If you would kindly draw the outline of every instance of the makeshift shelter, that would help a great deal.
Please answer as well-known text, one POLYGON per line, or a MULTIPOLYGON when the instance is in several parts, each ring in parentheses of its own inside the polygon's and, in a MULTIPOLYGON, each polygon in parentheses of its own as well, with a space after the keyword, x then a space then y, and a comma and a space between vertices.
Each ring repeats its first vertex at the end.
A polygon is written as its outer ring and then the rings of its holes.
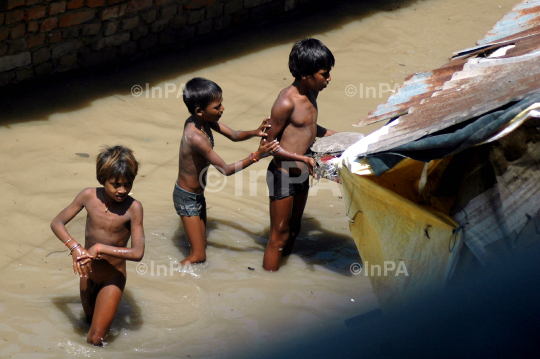
POLYGON ((349 147, 341 157, 340 173, 352 233, 364 264, 363 272, 368 274, 382 309, 388 310, 434 290, 441 290, 457 266, 465 269, 467 264, 476 261, 485 267, 504 264, 507 257, 527 249, 527 245, 540 239, 540 0, 521 2, 477 43, 477 47, 458 52, 448 64, 435 70, 410 76, 399 90, 357 125, 362 126, 385 120, 389 123, 349 147), (407 274, 391 272, 379 274, 377 266, 383 269, 404 262, 407 274))

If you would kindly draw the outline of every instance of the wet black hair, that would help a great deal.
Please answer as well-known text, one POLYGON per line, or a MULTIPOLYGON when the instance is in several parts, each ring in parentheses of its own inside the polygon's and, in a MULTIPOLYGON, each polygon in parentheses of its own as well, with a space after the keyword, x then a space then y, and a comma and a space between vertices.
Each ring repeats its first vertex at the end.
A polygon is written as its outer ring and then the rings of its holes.
POLYGON ((319 39, 307 38, 296 42, 291 51, 289 58, 289 68, 292 75, 297 79, 299 79, 303 76, 309 76, 314 74, 323 69, 331 70, 331 69, 335 64, 335 59, 332 53, 319 39))
POLYGON ((199 107, 204 110, 214 100, 222 97, 222 89, 213 81, 201 77, 197 77, 188 81, 185 86, 183 93, 183 99, 190 113, 195 114, 196 107, 199 107))
POLYGON ((125 180, 133 182, 137 174, 139 165, 134 156, 132 150, 124 146, 117 145, 113 147, 105 146, 99 154, 98 154, 96 162, 96 176, 99 183, 104 185, 107 180, 124 178, 125 180))

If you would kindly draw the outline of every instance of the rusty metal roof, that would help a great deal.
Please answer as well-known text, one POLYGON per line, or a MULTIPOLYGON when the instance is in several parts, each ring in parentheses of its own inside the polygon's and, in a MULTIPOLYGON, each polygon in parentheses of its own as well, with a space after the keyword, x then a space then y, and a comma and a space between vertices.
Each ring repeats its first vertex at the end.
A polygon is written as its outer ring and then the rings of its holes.
POLYGON ((433 71, 414 74, 408 77, 400 89, 366 118, 359 121, 356 126, 363 126, 385 120, 396 119, 396 123, 389 127, 387 133, 381 136, 377 142, 368 146, 366 154, 384 151, 412 141, 496 109, 511 102, 520 100, 532 93, 540 91, 540 0, 529 0, 518 4, 478 42, 478 47, 461 51, 446 65, 433 71))
POLYGON ((503 40, 507 41, 508 40, 518 38, 516 35, 531 35, 540 32, 540 0, 528 0, 522 2, 514 7, 511 12, 504 15, 503 19, 496 23, 493 28, 485 34, 484 38, 478 41, 476 45, 483 45, 503 40))

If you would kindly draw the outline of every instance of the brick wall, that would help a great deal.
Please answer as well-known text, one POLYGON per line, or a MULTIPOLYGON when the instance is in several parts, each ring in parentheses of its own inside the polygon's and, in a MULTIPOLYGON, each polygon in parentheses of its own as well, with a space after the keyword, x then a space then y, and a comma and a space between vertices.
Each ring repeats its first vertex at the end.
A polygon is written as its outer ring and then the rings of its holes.
POLYGON ((226 33, 261 21, 275 18, 313 0, 0 0, 0 86, 58 72, 62 72, 77 68, 97 65, 128 58, 140 53, 150 54, 170 48, 185 46, 195 39, 226 33))

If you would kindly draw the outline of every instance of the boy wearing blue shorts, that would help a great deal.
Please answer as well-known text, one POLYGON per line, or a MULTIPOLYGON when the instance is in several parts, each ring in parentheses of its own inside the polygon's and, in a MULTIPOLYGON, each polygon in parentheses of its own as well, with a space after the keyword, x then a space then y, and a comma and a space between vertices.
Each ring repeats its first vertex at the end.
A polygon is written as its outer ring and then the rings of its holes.
POLYGON ((270 128, 266 119, 257 129, 250 131, 234 131, 219 121, 224 111, 222 90, 215 82, 202 78, 194 78, 186 83, 183 99, 191 115, 184 124, 184 131, 180 145, 178 178, 175 185, 173 196, 175 208, 182 221, 187 239, 190 245, 190 254, 180 264, 205 262, 206 258, 206 204, 204 193, 209 165, 213 165, 221 173, 228 176, 240 171, 261 159, 280 150, 277 140, 267 142, 263 137, 261 141, 258 150, 242 160, 228 165, 214 150, 213 130, 233 141, 243 141, 256 136, 266 137, 266 129, 270 128))

